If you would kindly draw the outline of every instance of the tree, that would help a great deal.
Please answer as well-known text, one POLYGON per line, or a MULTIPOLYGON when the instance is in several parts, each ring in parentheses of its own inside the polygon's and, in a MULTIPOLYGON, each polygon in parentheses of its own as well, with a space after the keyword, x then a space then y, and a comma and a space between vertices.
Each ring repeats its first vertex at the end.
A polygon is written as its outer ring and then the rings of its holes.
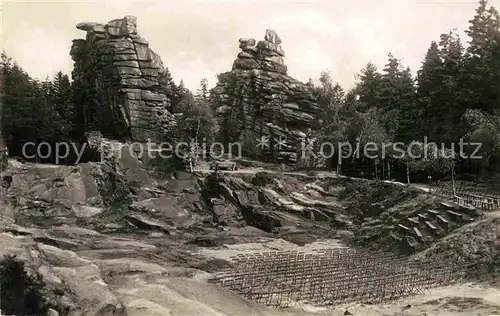
POLYGON ((188 96, 192 94, 185 86, 183 80, 181 80, 178 86, 172 81, 169 88, 171 92, 170 98, 171 104, 171 111, 174 113, 180 112, 180 108, 179 107, 181 102, 187 98, 188 96))
POLYGON ((413 127, 416 116, 415 111, 415 88, 413 79, 409 68, 404 68, 399 60, 389 53, 388 58, 388 62, 385 66, 383 74, 380 81, 378 96, 378 108, 380 108, 381 122, 392 138, 407 141, 412 140, 414 127, 413 127))
POLYGON ((470 25, 468 29, 464 32, 470 37, 469 46, 466 51, 473 56, 483 56, 493 47, 497 44, 500 39, 499 37, 500 27, 500 16, 497 10, 492 6, 488 7, 488 0, 480 0, 478 8, 476 9, 476 13, 472 20, 469 21, 470 25))
POLYGON ((456 142, 463 135, 463 128, 461 128, 461 118, 464 112, 461 92, 464 84, 462 79, 463 71, 462 65, 463 49, 460 38, 456 32, 453 31, 440 35, 440 41, 437 47, 432 43, 419 74, 418 98, 419 106, 419 112, 423 114, 422 132, 427 132, 431 141, 448 143, 456 142))
POLYGON ((45 142, 52 144, 56 142, 69 140, 74 128, 74 121, 75 106, 73 100, 73 91, 68 76, 58 71, 53 80, 47 79, 43 81, 34 80, 8 56, 2 54, 0 67, 3 91, 1 120, 2 134, 9 149, 9 154, 13 156, 20 156, 31 153, 22 153, 23 145, 28 142, 40 143, 45 142))
POLYGON ((436 143, 432 143, 412 142, 406 147, 403 155, 401 156, 402 160, 406 167, 407 183, 410 184, 410 174, 413 172, 423 172, 427 173, 430 182, 433 174, 442 174, 452 172, 452 179, 454 174, 453 172, 455 165, 456 153, 451 149, 443 147, 440 148, 436 143))
MULTIPOLYGON (((481 147, 475 155, 483 157, 481 159, 470 159, 469 162, 473 166, 477 168, 482 172, 496 172, 500 171, 500 115, 492 115, 480 110, 468 109, 464 116, 464 119, 468 127, 468 131, 464 138, 468 141, 481 144, 481 147)), ((469 148, 466 153, 469 157, 476 148, 469 148)))
POLYGON ((419 135, 425 135, 428 128, 433 123, 433 115, 437 114, 432 112, 439 106, 439 93, 436 88, 441 85, 441 76, 440 71, 442 66, 442 62, 437 42, 432 41, 417 76, 417 83, 418 81, 417 90, 416 113, 421 119, 420 124, 416 127, 419 135))
POLYGON ((463 103, 469 108, 481 109, 491 114, 500 109, 500 90, 497 83, 500 82, 500 16, 497 10, 492 6, 488 7, 486 0, 481 0, 477 9, 474 17, 470 22, 469 28, 466 32, 470 38, 469 44, 464 60, 464 81, 468 84, 463 86, 463 103))
POLYGON ((359 76, 359 81, 355 89, 355 94, 359 96, 359 100, 356 101, 358 111, 364 112, 372 107, 379 107, 380 105, 378 95, 381 82, 382 75, 378 72, 377 68, 373 63, 369 62, 361 72, 359 76))
POLYGON ((68 76, 60 71, 57 72, 52 81, 44 82, 43 84, 45 96, 53 111, 52 117, 54 126, 54 130, 57 134, 53 138, 60 140, 68 140, 71 136, 75 119, 75 106, 73 100, 73 93, 70 80, 68 76))
POLYGON ((171 102, 170 107, 170 111, 175 112, 176 107, 180 100, 178 88, 179 88, 175 83, 170 72, 168 68, 165 68, 164 71, 159 73, 158 79, 160 84, 159 88, 159 92, 165 94, 170 101, 171 102))
MULTIPOLYGON (((370 158, 373 162, 375 178, 380 179, 378 167, 381 164, 385 168, 385 160, 384 145, 392 142, 392 136, 389 134, 380 121, 380 110, 372 109, 368 112, 362 114, 362 124, 360 127, 360 132, 356 139, 359 144, 359 148, 363 148, 363 159, 370 158), (367 144, 375 144, 376 148, 371 149, 367 144), (365 152, 370 155, 368 157, 364 157, 365 152), (368 153, 368 148, 371 151, 368 153)), ((382 174, 383 176, 385 173, 385 169, 383 169, 382 174)))
POLYGON ((207 102, 209 97, 208 80, 205 78, 203 78, 200 83, 200 88, 198 91, 197 96, 203 100, 203 101, 207 102))
POLYGON ((203 148, 199 146, 201 140, 208 148, 215 139, 218 129, 217 121, 213 114, 211 105, 208 101, 204 99, 202 95, 195 96, 187 90, 182 91, 184 98, 178 103, 178 109, 179 117, 177 133, 177 139, 182 142, 188 143, 190 148, 189 149, 188 157, 191 168, 195 165, 203 148))
POLYGON ((34 81, 10 58, 3 54, 1 68, 3 84, 2 129, 2 133, 4 136, 11 155, 20 155, 20 148, 25 142, 36 140, 40 141, 40 133, 44 123, 48 121, 46 114, 46 101, 39 98, 43 95, 34 81))
POLYGON ((344 89, 337 83, 334 84, 329 73, 325 72, 322 72, 320 78, 321 86, 314 86, 310 81, 310 89, 318 105, 319 109, 317 116, 317 123, 320 128, 320 134, 322 138, 328 141, 341 141, 342 137, 338 135, 340 126, 338 111, 343 104, 345 96, 344 89))

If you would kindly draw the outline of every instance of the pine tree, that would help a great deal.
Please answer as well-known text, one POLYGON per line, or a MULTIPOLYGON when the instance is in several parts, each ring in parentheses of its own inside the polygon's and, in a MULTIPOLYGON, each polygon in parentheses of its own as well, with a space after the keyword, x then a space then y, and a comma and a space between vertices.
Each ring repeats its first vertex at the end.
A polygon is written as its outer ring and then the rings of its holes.
POLYGON ((418 121, 420 118, 418 109, 416 103, 416 93, 415 80, 411 74, 411 69, 408 67, 401 71, 399 75, 398 85, 397 85, 400 97, 396 106, 400 112, 400 119, 396 135, 392 135, 395 139, 403 141, 407 143, 416 140, 415 133, 418 129, 418 121))
POLYGON ((39 120, 46 118, 41 118, 38 114, 40 107, 40 103, 37 99, 39 96, 36 86, 29 76, 10 58, 3 54, 1 68, 3 84, 2 129, 2 133, 5 139, 10 155, 21 155, 22 144, 29 141, 39 138, 37 131, 39 120))
POLYGON ((388 56, 388 62, 383 70, 385 74, 385 77, 388 78, 395 80, 398 78, 398 74, 400 73, 400 67, 401 69, 400 61, 391 54, 393 53, 389 53, 388 56))
POLYGON ((326 141, 329 141, 333 143, 339 142, 343 140, 343 135, 338 113, 340 108, 342 107, 344 103, 345 93, 342 87, 338 83, 334 83, 329 73, 327 72, 322 72, 320 78, 321 86, 315 87, 311 80, 310 84, 310 88, 319 108, 317 115, 317 121, 313 125, 320 126, 319 131, 320 137, 326 141))
POLYGON ((425 56, 424 60, 417 76, 418 88, 417 87, 418 95, 418 105, 422 115, 435 101, 434 100, 435 89, 441 82, 440 75, 436 72, 442 67, 442 63, 437 43, 433 40, 425 56))
POLYGON ((359 102, 357 102, 357 109, 363 112, 367 111, 370 107, 376 107, 380 106, 379 101, 378 95, 378 91, 380 87, 381 81, 381 75, 378 71, 376 66, 373 63, 369 62, 361 72, 359 77, 360 81, 356 87, 356 92, 359 97, 359 102))
POLYGON ((460 126, 461 124, 461 118, 465 110, 461 103, 462 98, 461 93, 463 82, 463 48, 460 37, 453 31, 441 35, 439 44, 432 42, 418 75, 417 113, 422 116, 422 122, 420 128, 421 136, 428 136, 429 141, 449 143, 457 141, 463 131, 460 126))
POLYGON ((206 78, 203 78, 200 82, 200 88, 198 91, 197 96, 201 99, 205 101, 208 101, 209 96, 208 81, 206 78))
POLYGON ((72 89, 69 78, 61 72, 57 73, 53 80, 47 78, 42 81, 33 80, 25 71, 3 53, 2 57, 1 70, 3 87, 2 122, 2 133, 9 148, 9 155, 20 156, 33 153, 22 153, 23 145, 28 142, 40 143, 45 142, 52 143, 69 139, 71 130, 73 126, 73 114, 75 110, 72 89))
POLYGON ((491 114, 500 109, 500 90, 497 85, 500 81, 500 16, 497 10, 492 6, 488 7, 487 1, 481 0, 479 6, 476 10, 476 14, 470 22, 469 28, 466 32, 470 38, 469 45, 464 63, 464 81, 468 83, 464 88, 462 93, 463 97, 463 103, 467 104, 467 107, 483 110, 491 114))
POLYGON ((377 97, 377 107, 380 111, 379 112, 381 123, 384 127, 389 135, 394 139, 405 140, 412 138, 412 134, 415 116, 415 91, 414 82, 409 68, 404 68, 399 60, 390 53, 388 55, 388 63, 385 65, 384 72, 381 77, 377 97))
POLYGON ((470 37, 469 46, 467 49, 468 54, 479 56, 484 56, 487 51, 497 44, 499 40, 500 16, 497 10, 492 6, 488 7, 488 0, 480 0, 478 8, 476 9, 476 13, 473 19, 469 21, 470 25, 466 33, 470 37))
POLYGON ((50 101, 54 104, 54 109, 58 134, 58 139, 65 140, 71 138, 73 129, 73 124, 75 120, 75 105, 73 101, 73 93, 70 81, 68 75, 64 74, 60 71, 55 76, 53 80, 54 94, 50 101))

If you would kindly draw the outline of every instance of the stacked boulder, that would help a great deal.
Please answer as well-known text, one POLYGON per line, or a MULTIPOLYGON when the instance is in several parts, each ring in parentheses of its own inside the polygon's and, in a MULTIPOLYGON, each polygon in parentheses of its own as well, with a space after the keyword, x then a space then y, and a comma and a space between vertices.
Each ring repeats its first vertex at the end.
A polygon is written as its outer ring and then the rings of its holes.
POLYGON ((169 112, 170 102, 165 94, 162 83, 165 73, 165 69, 159 56, 150 49, 147 41, 137 34, 137 18, 133 16, 127 16, 121 19, 112 20, 105 25, 93 22, 83 22, 78 24, 77 28, 87 32, 86 39, 74 39, 70 54, 74 62, 73 77, 78 105, 78 114, 81 127, 84 131, 94 130, 115 138, 122 138, 138 141, 145 141, 149 139, 160 141, 175 127, 175 117, 169 112))
POLYGON ((243 38, 239 40, 239 46, 242 50, 235 61, 231 71, 219 75, 217 85, 212 91, 217 108, 217 112, 224 140, 228 143, 240 142, 245 154, 266 159, 281 160, 292 162, 296 161, 301 146, 311 129, 311 124, 317 110, 317 105, 308 88, 305 84, 287 75, 287 68, 284 62, 285 54, 281 46, 281 40, 274 30, 267 29, 264 40, 258 42, 250 38, 243 38))
POLYGON ((285 74, 287 73, 287 68, 284 64, 284 58, 285 54, 281 46, 281 40, 274 30, 267 29, 264 41, 259 41, 256 47, 256 43, 255 39, 249 38, 241 38, 239 47, 242 49, 233 65, 233 70, 238 69, 248 70, 259 69, 285 74))

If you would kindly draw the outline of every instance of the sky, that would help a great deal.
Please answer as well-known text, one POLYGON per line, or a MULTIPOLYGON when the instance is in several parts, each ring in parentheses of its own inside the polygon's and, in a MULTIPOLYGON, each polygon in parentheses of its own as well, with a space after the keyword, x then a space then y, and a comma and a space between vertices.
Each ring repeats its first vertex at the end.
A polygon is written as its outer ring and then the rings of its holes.
MULTIPOLYGON (((216 82, 216 74, 230 71, 239 49, 237 40, 243 36, 263 40, 266 28, 273 28, 281 38, 289 75, 304 82, 311 78, 316 81, 323 70, 330 72, 332 79, 346 88, 352 87, 360 70, 371 60, 381 70, 386 63, 389 51, 416 73, 432 40, 438 41, 440 34, 455 29, 460 33, 466 29, 477 5, 476 1, 363 0, 319 0, 315 1, 249 0, 202 0, 126 1, 119 0, 83 1, 37 1, 1 0, 2 4, 1 48, 21 65, 32 77, 40 79, 51 77, 59 70, 70 74, 74 64, 69 55, 72 39, 85 38, 85 32, 75 28, 79 22, 90 21, 102 23, 132 14, 138 18, 138 33, 150 42, 150 47, 159 55, 177 83, 182 79, 189 89, 196 91, 202 78, 206 78, 212 87, 216 82)), ((489 0, 490 4, 500 10, 500 0, 489 0)))

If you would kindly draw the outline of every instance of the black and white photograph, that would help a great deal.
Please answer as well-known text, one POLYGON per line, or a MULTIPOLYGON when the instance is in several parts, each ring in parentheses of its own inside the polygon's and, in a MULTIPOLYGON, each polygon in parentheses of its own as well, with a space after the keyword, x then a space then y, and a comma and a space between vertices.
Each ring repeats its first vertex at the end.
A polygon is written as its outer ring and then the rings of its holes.
POLYGON ((0 0, 0 316, 500 316, 500 0, 0 0))

